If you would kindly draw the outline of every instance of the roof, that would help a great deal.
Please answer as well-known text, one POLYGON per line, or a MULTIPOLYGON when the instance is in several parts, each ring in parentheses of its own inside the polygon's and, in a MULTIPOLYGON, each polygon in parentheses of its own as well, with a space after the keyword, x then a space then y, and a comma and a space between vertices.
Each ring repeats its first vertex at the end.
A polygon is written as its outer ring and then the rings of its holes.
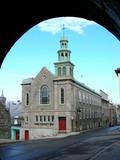
POLYGON ((2 111, 5 111, 3 112, 8 114, 9 112, 9 110, 7 110, 6 105, 1 102, 0 103, 0 109, 2 109, 2 111))
POLYGON ((48 69, 48 68, 44 66, 41 70, 40 72, 45 72, 43 71, 48 72, 54 77, 55 75, 49 70, 48 69))
POLYGON ((31 84, 33 80, 33 78, 26 78, 28 79, 24 79, 21 84, 22 85, 24 85, 31 84))
POLYGON ((67 37, 63 36, 64 37, 61 37, 60 41, 68 41, 67 37))
POLYGON ((78 86, 91 92, 95 94, 96 94, 96 95, 101 97, 101 95, 99 93, 85 85, 84 83, 80 83, 79 81, 69 78, 68 79, 66 78, 67 79, 62 78, 60 79, 54 79, 54 81, 65 81, 69 80, 73 82, 73 83, 78 85, 78 86))
POLYGON ((82 87, 90 91, 90 92, 94 92, 92 93, 96 94, 101 97, 101 95, 94 90, 90 88, 83 83, 78 82, 80 81, 74 80, 76 84, 77 84, 82 87))

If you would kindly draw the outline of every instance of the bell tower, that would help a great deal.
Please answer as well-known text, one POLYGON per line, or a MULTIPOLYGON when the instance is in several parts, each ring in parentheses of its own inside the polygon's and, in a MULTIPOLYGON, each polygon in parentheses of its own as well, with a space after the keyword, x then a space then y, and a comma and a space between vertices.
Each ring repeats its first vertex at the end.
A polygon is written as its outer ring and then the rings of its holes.
POLYGON ((62 37, 60 41, 60 50, 58 50, 58 61, 70 61, 70 54, 71 52, 68 48, 68 41, 66 37, 62 37))
POLYGON ((70 56, 71 52, 68 47, 68 40, 65 36, 64 33, 64 29, 65 29, 63 26, 63 35, 60 40, 60 49, 57 51, 58 55, 58 62, 54 63, 55 65, 55 72, 56 78, 60 78, 61 79, 66 78, 73 79, 73 73, 74 65, 70 60, 70 56))

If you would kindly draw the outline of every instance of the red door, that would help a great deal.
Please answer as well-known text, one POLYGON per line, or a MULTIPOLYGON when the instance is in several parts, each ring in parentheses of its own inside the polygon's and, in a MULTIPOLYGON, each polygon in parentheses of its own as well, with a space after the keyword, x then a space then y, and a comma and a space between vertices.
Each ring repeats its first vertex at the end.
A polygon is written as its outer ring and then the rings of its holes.
POLYGON ((27 130, 25 130, 25 140, 29 140, 29 131, 27 130))
POLYGON ((59 132, 61 133, 65 133, 66 131, 66 117, 59 117, 59 132))
POLYGON ((19 130, 16 130, 16 140, 19 140, 19 130))

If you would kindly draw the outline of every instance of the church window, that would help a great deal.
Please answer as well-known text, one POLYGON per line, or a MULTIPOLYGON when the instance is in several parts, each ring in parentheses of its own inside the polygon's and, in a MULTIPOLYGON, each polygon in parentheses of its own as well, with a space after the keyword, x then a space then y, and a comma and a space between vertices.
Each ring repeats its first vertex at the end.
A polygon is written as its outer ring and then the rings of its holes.
POLYGON ((58 70, 58 76, 61 76, 61 67, 59 67, 58 70))
POLYGON ((67 75, 66 74, 66 67, 63 67, 63 76, 67 75))
POLYGON ((64 57, 64 55, 65 54, 61 53, 61 56, 64 57))
POLYGON ((60 54, 59 52, 58 59, 60 62, 60 54))
POLYGON ((54 120, 54 116, 52 114, 52 118, 51 116, 52 119, 52 123, 54 120))
POLYGON ((70 70, 70 75, 73 76, 73 71, 71 67, 70 70))
POLYGON ((79 102, 81 102, 81 92, 79 90, 79 102))
POLYGON ((48 114, 48 121, 50 121, 50 116, 48 114))
POLYGON ((65 54, 66 58, 68 55, 66 52, 65 54))
POLYGON ((40 103, 43 104, 49 104, 49 90, 48 86, 44 85, 41 87, 40 94, 40 103))
POLYGON ((40 122, 42 122, 42 116, 40 116, 40 122))
POLYGON ((44 116, 44 122, 46 122, 46 116, 44 116))
POLYGON ((26 93, 25 102, 26 100, 26 105, 29 105, 29 93, 26 93))
POLYGON ((36 114, 36 122, 38 122, 38 116, 36 114))
POLYGON ((62 43, 62 48, 64 45, 64 43, 62 43))
POLYGON ((64 88, 61 88, 61 104, 64 104, 64 88))
POLYGON ((26 121, 28 121, 28 116, 26 116, 26 121))

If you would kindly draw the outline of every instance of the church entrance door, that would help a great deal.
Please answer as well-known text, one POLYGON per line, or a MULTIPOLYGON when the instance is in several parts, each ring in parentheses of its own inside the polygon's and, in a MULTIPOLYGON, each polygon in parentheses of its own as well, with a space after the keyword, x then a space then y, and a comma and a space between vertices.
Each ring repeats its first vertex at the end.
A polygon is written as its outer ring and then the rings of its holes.
POLYGON ((16 140, 19 140, 19 136, 20 136, 19 130, 16 130, 16 140))
POLYGON ((59 117, 59 132, 61 133, 65 133, 66 131, 66 117, 59 117))
POLYGON ((29 131, 27 130, 25 130, 25 140, 29 140, 29 131))

